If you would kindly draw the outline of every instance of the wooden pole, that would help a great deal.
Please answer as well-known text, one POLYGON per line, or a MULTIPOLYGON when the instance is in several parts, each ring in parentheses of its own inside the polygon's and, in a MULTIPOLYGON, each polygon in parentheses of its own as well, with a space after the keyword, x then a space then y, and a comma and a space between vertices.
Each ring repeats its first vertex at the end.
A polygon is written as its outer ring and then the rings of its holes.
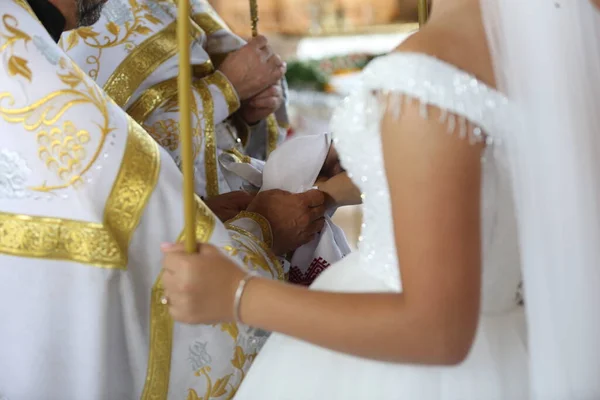
POLYGON ((256 37, 258 34, 258 9, 257 0, 249 0, 250 11, 251 23, 252 37, 256 37))
POLYGON ((184 216, 185 248, 188 253, 194 253, 197 249, 195 229, 196 214, 194 175, 194 161, 191 126, 191 98, 192 94, 191 81, 190 36, 190 7, 189 0, 178 0, 178 12, 177 35, 179 50, 179 61, 178 94, 180 118, 180 140, 183 178, 184 216))
POLYGON ((419 25, 420 27, 424 25, 427 22, 428 18, 428 0, 418 0, 418 19, 419 25))

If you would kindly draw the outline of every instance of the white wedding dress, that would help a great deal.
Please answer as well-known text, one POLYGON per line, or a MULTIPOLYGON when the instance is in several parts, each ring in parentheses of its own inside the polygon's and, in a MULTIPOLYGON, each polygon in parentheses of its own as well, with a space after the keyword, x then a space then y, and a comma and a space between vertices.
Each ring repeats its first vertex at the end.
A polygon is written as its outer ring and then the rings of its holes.
MULTIPOLYGON (((528 396, 528 373, 525 320, 522 307, 518 306, 517 291, 521 277, 517 239, 517 233, 508 172, 506 167, 502 141, 511 119, 510 105, 504 96, 456 67, 429 56, 413 53, 394 53, 375 60, 364 70, 361 87, 342 103, 332 121, 332 128, 342 163, 364 194, 364 222, 359 250, 326 270, 312 285, 312 289, 345 292, 366 292, 401 291, 401 286, 394 238, 390 199, 381 149, 380 122, 383 105, 373 93, 379 91, 394 93, 399 113, 407 100, 438 107, 444 112, 440 122, 453 131, 457 127, 466 140, 482 139, 488 142, 482 162, 482 199, 483 281, 481 318, 474 344, 466 361, 456 367, 435 367, 379 362, 342 354, 278 334, 273 334, 259 355, 235 398, 241 400, 526 400, 528 396)), ((363 331, 367 339, 372 328, 366 319, 363 331)), ((422 116, 428 118, 425 106, 422 116)))

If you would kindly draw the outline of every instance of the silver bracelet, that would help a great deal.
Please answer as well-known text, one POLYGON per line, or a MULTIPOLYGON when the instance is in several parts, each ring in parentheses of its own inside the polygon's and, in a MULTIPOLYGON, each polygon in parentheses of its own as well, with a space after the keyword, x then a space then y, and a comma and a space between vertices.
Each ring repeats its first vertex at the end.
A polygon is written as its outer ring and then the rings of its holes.
POLYGON ((245 290, 247 283, 252 279, 257 276, 253 274, 249 273, 240 281, 235 294, 233 308, 234 321, 238 324, 243 324, 240 317, 240 308, 241 300, 245 290))

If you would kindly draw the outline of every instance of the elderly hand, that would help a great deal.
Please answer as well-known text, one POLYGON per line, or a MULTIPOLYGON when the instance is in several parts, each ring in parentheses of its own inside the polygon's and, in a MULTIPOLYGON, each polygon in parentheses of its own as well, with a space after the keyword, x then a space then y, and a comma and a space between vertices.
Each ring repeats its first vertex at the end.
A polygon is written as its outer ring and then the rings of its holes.
POLYGON ((263 216, 269 221, 273 235, 273 252, 277 255, 283 255, 311 241, 324 226, 325 200, 324 194, 317 190, 312 190, 304 193, 294 194, 280 190, 272 190, 258 193, 246 211, 254 212, 263 216))
POLYGON ((279 109, 283 103, 283 91, 280 83, 275 84, 252 98, 246 102, 243 103, 240 111, 242 116, 246 123, 252 125, 264 119, 279 109))
POLYGON ((234 87, 241 101, 247 100, 262 92, 282 79, 286 70, 285 64, 278 55, 276 55, 268 44, 267 39, 263 36, 257 36, 249 41, 248 44, 236 51, 229 54, 218 68, 228 79, 234 87))
POLYGON ((242 211, 246 209, 255 197, 255 195, 242 191, 234 191, 205 199, 204 202, 221 221, 225 222, 235 217, 242 211))
POLYGON ((214 246, 207 244, 199 244, 198 253, 186 254, 184 244, 166 244, 161 247, 164 254, 162 280, 170 313, 175 321, 190 324, 210 324, 222 322, 229 322, 234 320, 233 305, 236 289, 245 274, 235 263, 214 246))

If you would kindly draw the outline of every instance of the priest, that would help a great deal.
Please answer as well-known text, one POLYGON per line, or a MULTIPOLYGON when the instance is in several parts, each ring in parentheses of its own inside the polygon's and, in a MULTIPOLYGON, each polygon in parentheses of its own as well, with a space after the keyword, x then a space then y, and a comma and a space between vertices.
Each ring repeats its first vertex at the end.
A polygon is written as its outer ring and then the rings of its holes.
MULTIPOLYGON (((192 121, 195 144, 196 191, 222 220, 228 219, 247 206, 252 197, 240 191, 241 187, 226 179, 227 167, 221 164, 220 157, 227 152, 227 159, 250 163, 250 155, 263 161, 285 136, 287 121, 282 84, 285 65, 273 51, 264 37, 257 37, 246 43, 230 31, 208 3, 203 0, 192 0, 191 54, 194 74, 192 121)), ((177 103, 177 82, 178 68, 176 32, 177 5, 172 1, 142 0, 108 0, 97 24, 67 33, 63 36, 61 44, 71 58, 151 135, 180 164, 179 115, 177 103)))
MULTIPOLYGON (((2 324, 0 331, 0 399, 31 399, 74 400, 231 398, 265 338, 263 334, 232 324, 196 327, 174 324, 167 312, 160 275, 160 243, 181 239, 184 224, 181 200, 182 176, 172 158, 61 51, 55 42, 64 30, 96 21, 104 0, 4 0, 0 12, 0 223, 0 279, 3 283, 2 324)), ((226 228, 199 199, 197 203, 197 237, 200 242, 210 242, 239 261, 240 268, 252 269, 263 275, 281 279, 285 273, 269 248, 281 253, 304 243, 322 228, 323 196, 315 190, 298 196, 272 190, 261 194, 226 228)))

